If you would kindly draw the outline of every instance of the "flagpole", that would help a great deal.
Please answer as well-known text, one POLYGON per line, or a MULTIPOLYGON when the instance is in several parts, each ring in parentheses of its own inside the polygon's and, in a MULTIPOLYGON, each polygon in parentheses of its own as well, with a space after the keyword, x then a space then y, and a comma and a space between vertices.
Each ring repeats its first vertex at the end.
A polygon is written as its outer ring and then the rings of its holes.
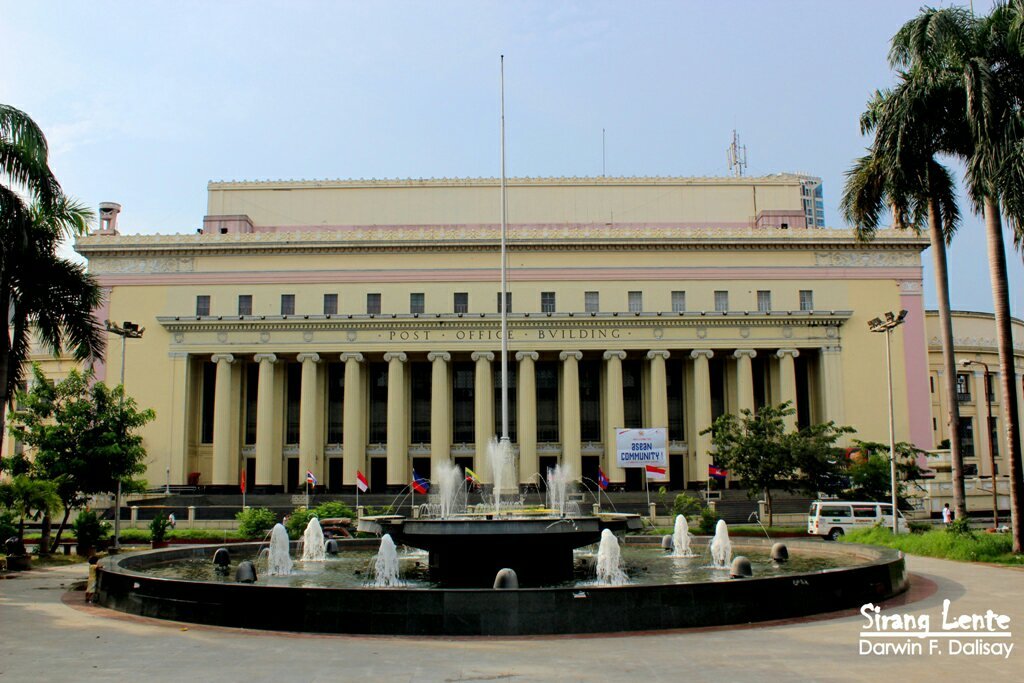
POLYGON ((357 470, 356 493, 356 510, 357 518, 360 516, 358 511, 359 505, 359 494, 360 488, 358 479, 358 475, 359 471, 357 470))
POLYGON ((501 322, 501 381, 502 385, 501 406, 501 442, 509 442, 508 367, 507 300, 508 287, 507 282, 507 213, 506 188, 505 139, 504 84, 503 54, 500 58, 501 108, 501 195, 500 200, 501 222, 501 269, 501 300, 500 304, 501 322))
POLYGON ((649 484, 648 473, 645 465, 644 472, 644 480, 647 503, 648 513, 650 509, 649 484))
POLYGON ((306 499, 306 508, 308 512, 310 505, 309 482, 308 473, 307 473, 305 489, 306 499))

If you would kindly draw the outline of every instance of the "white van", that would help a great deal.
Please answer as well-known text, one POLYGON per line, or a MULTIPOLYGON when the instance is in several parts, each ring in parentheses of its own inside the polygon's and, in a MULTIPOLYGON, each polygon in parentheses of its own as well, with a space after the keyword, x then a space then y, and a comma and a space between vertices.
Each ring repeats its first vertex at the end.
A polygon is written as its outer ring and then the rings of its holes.
MULTIPOLYGON (((808 519, 808 533, 812 535, 823 536, 830 540, 834 540, 853 529, 869 527, 879 524, 888 528, 892 528, 892 507, 891 503, 821 500, 811 503, 808 519)), ((910 530, 902 514, 898 512, 897 533, 905 533, 910 530)))

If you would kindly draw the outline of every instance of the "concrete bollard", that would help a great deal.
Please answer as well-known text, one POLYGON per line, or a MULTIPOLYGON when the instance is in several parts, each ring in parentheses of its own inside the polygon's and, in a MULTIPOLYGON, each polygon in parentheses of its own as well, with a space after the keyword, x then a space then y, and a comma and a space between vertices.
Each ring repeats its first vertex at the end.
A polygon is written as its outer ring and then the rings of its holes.
POLYGON ((656 513, 657 506, 656 503, 650 503, 648 513, 649 511, 649 517, 653 525, 655 523, 656 513))
POLYGON ((139 506, 130 506, 130 521, 132 528, 135 528, 138 521, 138 514, 139 506))
POLYGON ((196 519, 196 506, 189 506, 188 509, 187 522, 188 520, 188 528, 194 528, 194 524, 196 519))

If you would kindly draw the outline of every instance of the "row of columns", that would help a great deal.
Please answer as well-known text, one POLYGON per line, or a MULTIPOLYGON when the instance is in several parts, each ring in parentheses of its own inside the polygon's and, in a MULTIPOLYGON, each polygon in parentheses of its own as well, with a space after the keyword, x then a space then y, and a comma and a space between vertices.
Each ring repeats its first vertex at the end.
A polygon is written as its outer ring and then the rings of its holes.
MULTIPOLYGON (((281 482, 280 426, 274 415, 280 414, 281 404, 274 367, 278 359, 274 353, 257 353, 252 358, 259 364, 256 435, 256 485, 276 485, 281 482)), ((232 400, 235 384, 230 366, 236 361, 232 354, 214 354, 211 359, 217 365, 214 398, 213 484, 236 484, 239 478, 237 452, 237 408, 232 400)), ((387 414, 387 485, 406 485, 410 476, 408 464, 409 426, 406 416, 405 367, 409 357, 403 351, 383 354, 388 366, 387 414)), ((353 485, 366 457, 364 398, 362 391, 363 353, 343 353, 339 356, 344 365, 343 428, 343 484, 353 485)), ((321 387, 316 366, 322 358, 316 353, 301 353, 296 357, 302 365, 299 428, 300 472, 319 471, 323 453, 322 418, 317 397, 321 387)), ((521 350, 514 355, 518 365, 518 439, 521 477, 528 478, 538 471, 535 363, 539 353, 521 350)), ((561 351, 559 358, 563 365, 560 426, 563 462, 581 472, 581 434, 579 381, 580 350, 561 351)), ((430 458, 433 469, 450 458, 451 438, 449 351, 434 351, 426 356, 432 365, 430 458)), ((710 463, 711 435, 699 433, 711 425, 709 361, 715 353, 710 349, 691 350, 695 396, 693 409, 696 428, 690 439, 699 479, 710 463)), ((615 430, 624 424, 622 361, 627 357, 624 350, 607 350, 602 355, 607 367, 604 385, 607 424, 604 465, 611 481, 623 481, 626 473, 615 465, 615 430)), ((493 351, 477 351, 471 355, 475 368, 476 454, 485 454, 495 424, 493 397, 493 351)), ((650 363, 649 427, 667 427, 669 422, 666 361, 670 358, 669 350, 651 350, 645 355, 650 363)), ((737 407, 741 410, 755 408, 751 360, 759 353, 752 349, 738 349, 731 354, 737 361, 737 407)), ((801 353, 795 349, 783 349, 773 352, 779 361, 780 399, 797 404, 794 360, 801 353)), ((839 386, 838 365, 825 357, 825 385, 839 386)), ((492 476, 484 459, 477 461, 478 473, 487 481, 492 476)), ((835 412, 836 398, 825 398, 826 413, 835 412)), ((788 428, 795 428, 795 415, 788 418, 788 428)), ((827 419, 838 419, 839 415, 826 415, 827 419)))

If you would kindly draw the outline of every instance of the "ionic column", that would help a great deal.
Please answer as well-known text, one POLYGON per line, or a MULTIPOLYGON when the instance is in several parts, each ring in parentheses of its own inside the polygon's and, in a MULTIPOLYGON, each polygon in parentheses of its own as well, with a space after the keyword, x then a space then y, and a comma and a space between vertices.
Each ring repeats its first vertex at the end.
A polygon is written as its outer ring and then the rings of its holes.
POLYGON ((694 444, 696 460, 696 472, 690 474, 691 479, 705 479, 712 461, 711 451, 712 443, 710 433, 702 434, 702 432, 710 427, 712 422, 709 367, 708 362, 713 356, 713 350, 692 350, 690 356, 694 361, 694 416, 695 430, 690 442, 694 444))
POLYGON ((797 407, 797 397, 794 359, 800 355, 799 349, 779 349, 775 354, 779 360, 780 394, 782 402, 789 402, 795 413, 785 419, 785 428, 790 431, 795 430, 797 425, 796 411, 797 407))
POLYGON ((533 476, 539 472, 537 450, 536 382, 535 373, 535 363, 539 357, 538 352, 520 351, 515 354, 515 358, 518 363, 518 380, 517 395, 518 409, 517 438, 519 446, 519 461, 520 483, 535 483, 533 476))
POLYGON ((666 362, 670 355, 667 350, 652 350, 647 353, 647 357, 650 362, 651 394, 650 400, 651 412, 650 426, 657 428, 668 428, 668 412, 666 362))
MULTIPOLYGON (((991 474, 989 460, 989 446, 991 438, 991 433, 989 427, 989 414, 984 372, 975 370, 974 376, 976 413, 977 417, 978 449, 974 454, 977 459, 979 473, 985 475, 991 474)), ((997 377, 994 373, 992 379, 993 387, 998 386, 997 377)))
POLYGON ((254 354, 254 360, 259 363, 257 407, 257 422, 255 451, 256 457, 256 486, 280 485, 279 477, 275 480, 274 459, 281 460, 280 443, 275 443, 275 437, 277 433, 274 407, 276 402, 275 370, 274 365, 277 361, 277 356, 272 353, 254 354))
POLYGON ((737 362, 737 402, 738 414, 745 409, 753 413, 755 408, 752 371, 752 360, 756 355, 756 351, 747 349, 736 349, 733 355, 737 362))
POLYGON ((233 382, 232 369, 234 358, 232 354, 214 354, 210 360, 216 364, 216 372, 214 404, 212 483, 216 485, 238 484, 237 469, 238 451, 237 446, 237 433, 232 440, 231 423, 233 415, 237 414, 238 406, 233 404, 232 386, 233 382), (236 443, 235 453, 232 453, 232 441, 236 443))
POLYGON ((825 421, 833 421, 837 425, 843 425, 845 421, 845 412, 843 394, 843 386, 841 356, 841 346, 828 346, 821 349, 822 367, 822 392, 825 417, 825 421))
POLYGON ((297 355, 297 359, 301 364, 301 386, 299 428, 300 482, 304 481, 306 471, 312 471, 319 481, 325 482, 324 475, 321 465, 324 440, 317 427, 318 417, 322 411, 318 396, 317 365, 320 361, 320 356, 316 353, 302 353, 297 355))
POLYGON ((580 398, 578 362, 582 357, 581 351, 564 351, 558 356, 563 363, 563 390, 561 432, 563 463, 569 467, 575 476, 579 476, 582 471, 581 450, 580 398))
POLYGON ((605 471, 610 481, 620 483, 625 482, 625 470, 617 465, 616 436, 616 431, 624 427, 624 409, 622 363, 626 356, 625 350, 610 350, 604 352, 603 357, 606 362, 605 400, 607 420, 604 431, 605 471))
POLYGON ((401 486, 409 483, 407 434, 408 414, 406 409, 404 367, 408 356, 402 352, 384 353, 384 359, 388 364, 387 419, 387 477, 389 486, 401 486))
POLYGON ((186 464, 188 460, 189 428, 189 418, 192 409, 190 360, 188 352, 172 351, 168 354, 170 358, 170 373, 168 387, 171 409, 171 434, 167 461, 164 465, 166 479, 159 481, 169 484, 184 484, 186 480, 186 464))
POLYGON ((494 405, 493 372, 492 363, 495 357, 494 353, 488 351, 471 353, 471 358, 475 362, 474 407, 475 464, 479 469, 479 474, 488 482, 492 482, 493 478, 487 453, 488 444, 494 436, 494 405))
POLYGON ((437 472, 441 463, 447 462, 450 457, 451 445, 451 420, 449 408, 450 397, 448 364, 451 360, 450 352, 429 352, 427 358, 432 364, 431 407, 431 473, 437 472))
MULTIPOLYGON (((365 467, 365 438, 363 433, 364 407, 360 364, 365 360, 361 353, 342 353, 340 359, 345 365, 343 404, 343 485, 355 485, 357 471, 365 467)), ((364 471, 364 475, 370 477, 369 471, 364 471)))

